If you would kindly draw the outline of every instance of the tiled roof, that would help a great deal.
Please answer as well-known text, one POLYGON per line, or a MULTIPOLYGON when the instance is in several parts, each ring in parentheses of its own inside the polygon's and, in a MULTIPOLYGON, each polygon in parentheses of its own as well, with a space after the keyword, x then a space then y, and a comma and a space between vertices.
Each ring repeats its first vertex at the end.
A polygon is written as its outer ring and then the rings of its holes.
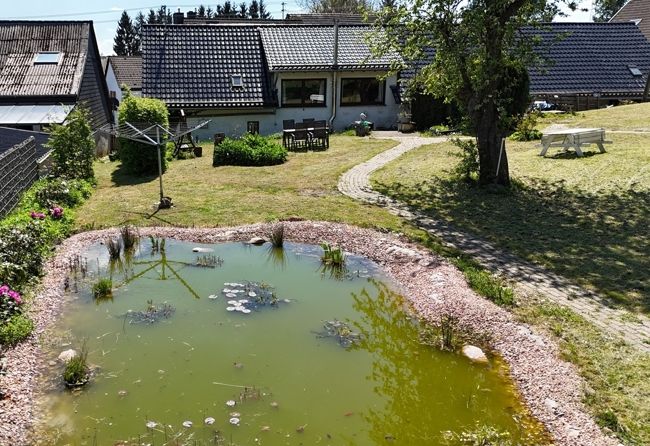
POLYGON ((623 23, 553 23, 545 25, 539 29, 528 28, 522 31, 528 36, 540 36, 541 42, 535 48, 536 54, 549 60, 540 68, 530 69, 531 87, 531 94, 588 94, 599 93, 603 95, 640 95, 643 91, 650 67, 650 44, 633 22, 623 23), (630 68, 638 68, 643 75, 635 76, 630 68))
POLYGON ((109 60, 112 66, 119 85, 127 85, 132 90, 138 90, 142 89, 142 56, 109 56, 109 60))
POLYGON ((262 107, 276 104, 264 58, 257 27, 217 25, 148 25, 144 27, 143 44, 143 96, 162 99, 171 107, 262 107), (241 75, 243 83, 242 88, 232 87, 232 75, 241 75))
POLYGON ((627 22, 631 21, 638 22, 638 26, 647 39, 650 40, 650 0, 629 0, 615 15, 609 22, 627 22))
POLYGON ((81 83, 86 59, 91 22, 42 22, 0 21, 0 96, 64 96, 77 94, 81 83), (44 51, 64 53, 59 64, 51 64, 34 65, 34 59, 36 54, 44 51))
MULTIPOLYGON (((287 25, 260 27, 261 36, 268 66, 271 71, 301 71, 330 70, 334 65, 334 26, 287 25)), ((339 26, 339 33, 338 68, 342 70, 386 70, 390 68, 393 61, 400 61, 399 55, 395 54, 388 55, 377 58, 371 56, 369 45, 366 40, 372 28, 368 26, 339 26)))

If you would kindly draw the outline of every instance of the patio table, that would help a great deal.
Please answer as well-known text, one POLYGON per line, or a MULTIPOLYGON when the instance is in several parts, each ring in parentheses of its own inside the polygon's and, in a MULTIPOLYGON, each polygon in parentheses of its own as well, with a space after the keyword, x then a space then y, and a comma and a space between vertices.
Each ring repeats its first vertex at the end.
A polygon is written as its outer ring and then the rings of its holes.
POLYGON ((550 147, 563 147, 565 151, 572 147, 576 152, 577 156, 582 157, 583 153, 581 149, 581 145, 592 144, 597 145, 601 153, 606 153, 604 145, 612 142, 605 140, 605 130, 601 128, 574 128, 572 129, 567 129, 553 130, 542 134, 541 145, 542 149, 539 155, 544 156, 550 147))

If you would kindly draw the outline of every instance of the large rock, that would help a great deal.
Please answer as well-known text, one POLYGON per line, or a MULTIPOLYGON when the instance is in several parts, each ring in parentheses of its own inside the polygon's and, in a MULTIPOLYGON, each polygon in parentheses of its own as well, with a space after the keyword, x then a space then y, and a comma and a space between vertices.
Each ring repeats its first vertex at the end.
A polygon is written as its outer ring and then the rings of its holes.
POLYGON ((488 359, 484 352, 478 347, 471 345, 466 345, 462 347, 462 353, 473 362, 482 363, 487 363, 488 359))
POLYGON ((78 355, 78 353, 73 349, 69 349, 60 353, 58 357, 59 360, 65 363, 69 362, 72 359, 78 355))
POLYGON ((258 237, 252 237, 248 242, 249 244, 256 245, 262 245, 262 244, 266 243, 266 240, 264 238, 258 237))

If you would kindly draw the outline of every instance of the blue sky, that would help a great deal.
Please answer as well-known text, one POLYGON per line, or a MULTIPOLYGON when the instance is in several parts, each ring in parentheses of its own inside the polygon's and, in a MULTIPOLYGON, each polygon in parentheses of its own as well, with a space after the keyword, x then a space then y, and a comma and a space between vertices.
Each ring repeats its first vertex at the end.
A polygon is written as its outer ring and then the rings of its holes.
MULTIPOLYGON (((117 23, 121 13, 125 8, 129 9, 129 13, 133 18, 141 7, 145 13, 151 8, 160 4, 153 0, 88 0, 84 1, 74 0, 59 0, 55 2, 51 0, 29 0, 24 2, 12 3, 11 7, 5 9, 5 19, 52 20, 56 19, 85 20, 93 20, 100 50, 103 55, 108 55, 112 53, 112 45, 117 23)), ((267 8, 275 18, 281 18, 282 0, 266 0, 267 8)), ((179 7, 184 11, 198 6, 202 2, 194 3, 190 0, 181 0, 176 3, 167 3, 168 7, 175 11, 179 7)), ((580 21, 589 21, 590 13, 575 13, 565 20, 580 21)), ((287 3, 284 9, 288 12, 299 12, 300 8, 294 0, 283 0, 287 3)), ((587 8, 591 7, 592 0, 583 0, 581 6, 587 8)), ((214 7, 218 2, 213 0, 202 3, 214 7)), ((243 0, 234 0, 234 3, 239 3, 243 0)))

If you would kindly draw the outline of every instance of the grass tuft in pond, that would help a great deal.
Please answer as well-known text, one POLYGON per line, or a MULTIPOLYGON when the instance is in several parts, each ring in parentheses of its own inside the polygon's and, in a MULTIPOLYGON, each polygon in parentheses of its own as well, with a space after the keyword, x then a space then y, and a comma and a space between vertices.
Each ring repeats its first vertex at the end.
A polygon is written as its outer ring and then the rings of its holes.
POLYGON ((119 239, 108 238, 105 243, 107 249, 109 254, 109 259, 112 261, 119 260, 121 253, 121 247, 122 249, 121 243, 119 239))
POLYGON ((454 349, 454 333, 456 328, 457 322, 457 318, 454 316, 449 314, 445 314, 441 316, 440 328, 441 336, 441 348, 446 350, 453 351, 454 349))
POLYGON ((477 424, 474 429, 467 431, 463 431, 459 433, 448 431, 444 433, 444 444, 451 445, 488 446, 516 446, 512 441, 508 432, 501 431, 492 426, 477 424))
POLYGON ((67 387, 72 388, 83 386, 88 382, 90 375, 90 370, 87 363, 87 359, 88 353, 85 340, 80 351, 80 352, 72 357, 66 364, 63 375, 63 380, 67 387))
POLYGON ((112 286, 113 286, 111 278, 100 278, 94 285, 93 283, 92 290, 94 299, 98 301, 112 298, 112 286))
POLYGON ((270 235, 269 240, 273 248, 282 248, 284 244, 284 223, 280 223, 276 225, 275 224, 270 235))
POLYGON ((165 239, 162 239, 151 236, 149 236, 151 248, 151 254, 154 255, 160 253, 164 253, 165 251, 165 239))
POLYGON ((199 267, 210 268, 214 268, 222 266, 224 262, 222 258, 218 256, 211 254, 204 255, 198 256, 196 262, 193 266, 199 267))
POLYGON ((343 268, 345 265, 346 259, 345 255, 343 251, 340 247, 333 246, 326 242, 321 243, 321 248, 323 249, 323 253, 321 257, 321 262, 325 265, 329 265, 334 267, 343 268))
POLYGON ((122 244, 125 251, 131 251, 136 247, 139 242, 139 236, 136 229, 134 227, 126 225, 122 227, 120 231, 122 240, 122 244))

